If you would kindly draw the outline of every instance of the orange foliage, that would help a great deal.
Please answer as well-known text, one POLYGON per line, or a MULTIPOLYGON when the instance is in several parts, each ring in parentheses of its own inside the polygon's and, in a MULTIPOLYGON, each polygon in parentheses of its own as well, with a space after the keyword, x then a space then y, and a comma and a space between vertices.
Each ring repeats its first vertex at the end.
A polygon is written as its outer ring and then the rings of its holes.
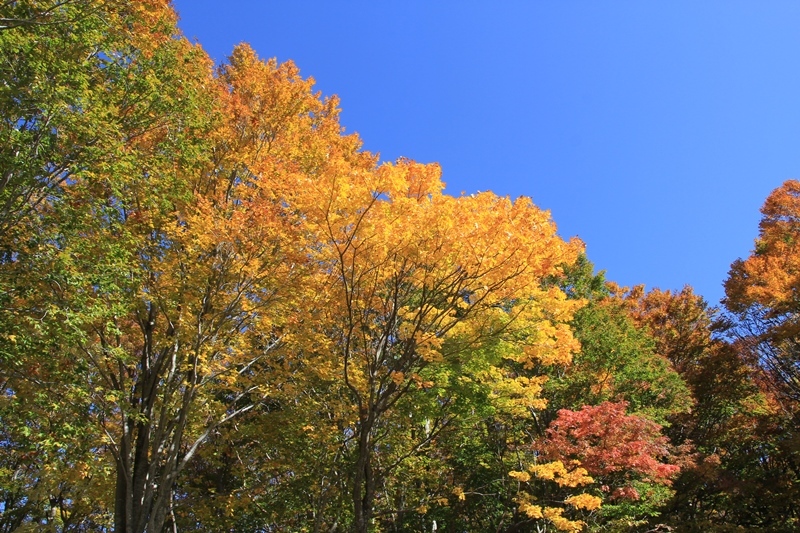
POLYGON ((746 260, 739 259, 733 263, 725 287, 726 293, 725 306, 739 318, 738 331, 740 338, 739 347, 747 351, 766 369, 776 390, 794 402, 800 401, 800 353, 797 348, 800 331, 800 214, 800 181, 789 180, 770 194, 761 210, 762 217, 754 250, 746 260))
POLYGON ((770 309, 770 316, 779 316, 782 312, 796 311, 797 305, 796 300, 800 285, 800 181, 789 180, 770 194, 762 208, 762 219, 759 225, 759 234, 753 253, 744 261, 738 260, 732 266, 729 278, 725 284, 727 298, 726 304, 733 312, 738 312, 754 304, 770 309))

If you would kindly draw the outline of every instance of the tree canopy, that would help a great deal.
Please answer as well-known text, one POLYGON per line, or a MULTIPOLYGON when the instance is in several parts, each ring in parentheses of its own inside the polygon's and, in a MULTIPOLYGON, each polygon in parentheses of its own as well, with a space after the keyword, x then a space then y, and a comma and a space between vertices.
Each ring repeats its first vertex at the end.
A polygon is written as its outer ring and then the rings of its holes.
POLYGON ((550 215, 525 198, 513 200, 490 193, 446 195, 439 166, 403 159, 389 163, 362 149, 358 135, 343 133, 336 97, 323 98, 293 63, 265 60, 243 43, 219 67, 176 29, 176 14, 167 0, 27 0, 0 4, 0 410, 0 532, 334 531, 789 531, 797 527, 798 468, 797 245, 800 184, 789 181, 768 198, 754 253, 734 263, 727 283, 727 314, 708 305, 688 287, 679 292, 617 287, 594 269, 580 241, 560 238, 550 215))

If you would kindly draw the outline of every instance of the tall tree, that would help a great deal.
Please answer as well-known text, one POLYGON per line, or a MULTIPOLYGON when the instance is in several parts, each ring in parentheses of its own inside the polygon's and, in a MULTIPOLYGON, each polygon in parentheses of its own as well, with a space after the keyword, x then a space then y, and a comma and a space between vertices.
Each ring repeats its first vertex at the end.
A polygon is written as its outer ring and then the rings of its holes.
MULTIPOLYGON (((70 291, 63 274, 72 268, 64 262, 92 233, 92 227, 79 225, 91 210, 111 225, 124 204, 111 205, 133 168, 155 166, 142 161, 141 154, 185 141, 192 126, 188 109, 199 104, 195 72, 209 69, 203 55, 185 41, 174 39, 176 16, 163 0, 136 2, 72 0, 63 2, 47 1, 4 2, 0 27, 0 66, 4 81, 0 90, 0 140, 5 148, 0 156, 0 382, 3 388, 2 417, 9 438, 3 452, 26 454, 30 485, 38 487, 22 499, 30 509, 44 502, 45 520, 53 526, 59 519, 63 528, 75 526, 82 498, 76 492, 75 481, 102 478, 104 466, 93 460, 106 448, 99 435, 86 424, 86 417, 96 406, 86 394, 87 365, 73 354, 75 335, 57 309, 62 296, 70 291), (93 463, 99 468, 88 474, 83 467, 93 463), (178 90, 181 75, 187 76, 186 86, 178 90)), ((95 497, 92 510, 102 514, 105 509, 95 497)), ((92 258, 107 266, 115 260, 100 256, 92 258)), ((99 278, 94 278, 92 288, 101 290, 99 278)), ((21 521, 35 520, 22 512, 21 521)), ((12 511, 6 505, 4 519, 12 511)))
POLYGON ((752 253, 747 259, 734 261, 725 284, 726 295, 725 306, 735 316, 738 336, 743 345, 750 349, 772 377, 773 382, 784 397, 795 403, 800 402, 800 301, 798 297, 800 290, 800 181, 789 180, 770 194, 761 210, 762 216, 759 226, 759 235, 752 253))
MULTIPOLYGON (((113 498, 104 498, 117 532, 158 532, 174 521, 173 496, 178 477, 205 440, 223 423, 253 408, 265 395, 259 370, 280 341, 292 297, 302 297, 302 291, 292 291, 308 260, 301 217, 281 194, 292 190, 298 172, 312 173, 336 145, 348 153, 359 144, 341 136, 334 101, 322 102, 293 65, 260 61, 248 47, 239 47, 216 79, 206 54, 177 33, 174 12, 165 1, 135 3, 93 2, 14 3, 14 27, 2 31, 6 64, 16 77, 6 98, 6 136, 20 146, 5 162, 3 225, 15 231, 3 233, 2 290, 3 421, 22 424, 12 435, 28 436, 34 427, 13 412, 12 396, 35 393, 43 408, 56 404, 87 425, 91 454, 110 457, 116 477, 113 498), (30 369, 48 367, 47 389, 32 386, 44 374, 30 369), (59 80, 53 69, 80 78, 59 80), (37 36, 52 22, 52 35, 37 36), (38 80, 46 74, 57 83, 38 80)), ((55 437, 55 446, 75 464, 80 458, 70 439, 55 437)))
MULTIPOLYGON (((511 347, 506 355, 523 363, 537 358, 567 361, 574 347, 566 322, 573 308, 556 289, 547 291, 540 288, 542 278, 555 272, 559 264, 572 260, 577 249, 560 240, 546 214, 523 198, 514 203, 488 193, 458 198, 442 194, 438 167, 404 161, 345 179, 336 175, 306 185, 324 190, 328 200, 309 212, 319 226, 323 245, 318 259, 323 268, 322 286, 329 288, 325 332, 329 349, 315 365, 339 376, 355 409, 343 429, 352 439, 351 487, 355 531, 367 531, 384 481, 394 469, 429 443, 452 421, 451 398, 437 395, 435 369, 469 357, 489 341, 505 337, 511 347), (406 443, 388 440, 402 419, 421 425, 406 443), (431 401, 425 419, 414 414, 415 406, 431 401)), ((535 380, 495 375, 493 387, 507 387, 502 396, 526 409, 527 403, 539 401, 535 380)))
POLYGON ((629 302, 642 292, 641 286, 628 291, 604 280, 604 273, 594 274, 594 266, 583 256, 573 265, 566 267, 563 276, 547 280, 562 287, 573 298, 584 298, 589 302, 577 312, 571 324, 582 347, 569 367, 555 370, 546 388, 554 408, 544 415, 543 427, 550 423, 559 408, 578 410, 585 405, 598 405, 603 402, 627 402, 631 412, 643 415, 663 425, 668 416, 689 410, 692 400, 686 385, 649 331, 636 322, 629 302))
POLYGON ((667 356, 690 387, 695 403, 691 412, 672 415, 667 433, 674 443, 693 446, 694 464, 686 465, 674 484, 676 491, 665 514, 669 524, 690 531, 728 531, 736 527, 751 530, 791 530, 796 519, 791 502, 797 499, 797 486, 791 481, 795 471, 792 457, 797 453, 790 415, 782 409, 762 370, 739 342, 728 342, 724 335, 728 324, 688 286, 678 292, 654 290, 647 293, 635 291, 626 299, 634 320, 649 331, 655 340, 659 351, 667 356))

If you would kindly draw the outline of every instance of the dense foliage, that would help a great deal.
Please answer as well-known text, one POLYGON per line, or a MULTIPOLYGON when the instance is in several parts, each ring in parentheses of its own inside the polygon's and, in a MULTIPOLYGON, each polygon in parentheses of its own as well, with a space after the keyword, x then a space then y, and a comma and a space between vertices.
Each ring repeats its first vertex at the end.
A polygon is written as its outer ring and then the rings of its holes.
POLYGON ((752 257, 734 262, 727 285, 726 311, 711 308, 688 287, 679 292, 620 288, 595 272, 579 241, 562 241, 548 215, 523 197, 515 201, 488 193, 456 197, 444 193, 438 166, 406 160, 383 164, 340 128, 336 98, 322 99, 293 64, 263 60, 243 44, 216 70, 202 49, 181 36, 168 0, 18 0, 0 5, 0 532, 333 531, 793 531, 800 528, 800 437, 797 432, 800 391, 800 184, 791 180, 769 197, 752 257))

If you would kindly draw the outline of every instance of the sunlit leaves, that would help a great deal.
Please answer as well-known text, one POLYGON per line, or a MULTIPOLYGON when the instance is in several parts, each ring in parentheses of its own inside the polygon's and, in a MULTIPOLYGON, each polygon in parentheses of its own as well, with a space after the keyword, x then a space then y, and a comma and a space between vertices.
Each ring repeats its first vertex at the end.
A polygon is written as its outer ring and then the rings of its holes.
POLYGON ((737 334, 743 346, 748 348, 765 368, 781 394, 797 403, 800 399, 800 352, 797 345, 800 334, 800 300, 798 294, 800 283, 800 181, 789 180, 770 194, 762 208, 762 217, 759 227, 759 235, 752 253, 747 259, 734 261, 725 284, 726 294, 725 305, 737 318, 737 334))
POLYGON ((662 492, 661 487, 669 487, 680 469, 671 461, 673 452, 659 425, 639 416, 625 414, 626 404, 605 402, 597 406, 586 406, 578 411, 561 410, 546 432, 546 438, 535 444, 537 451, 536 460, 523 471, 510 471, 509 476, 526 486, 517 498, 520 511, 534 519, 547 518, 556 528, 571 531, 580 531, 587 522, 576 519, 580 516, 595 523, 610 525, 616 517, 631 521, 661 505, 669 494, 656 496, 662 492), (551 501, 558 496, 567 507, 555 507, 548 513, 547 508, 533 503, 537 497, 551 501), (556 487, 548 487, 544 482, 551 482, 556 487), (580 486, 584 492, 575 492, 580 486))
POLYGON ((661 434, 661 427, 657 424, 639 416, 625 414, 627 404, 606 402, 595 407, 587 406, 578 411, 561 410, 549 428, 543 449, 546 457, 577 460, 590 473, 610 485, 612 480, 623 483, 632 476, 646 477, 656 483, 669 485, 679 470, 678 466, 664 461, 671 453, 667 438, 661 434))
MULTIPOLYGON (((530 486, 531 490, 545 482, 551 482, 560 489, 559 494, 569 494, 569 490, 594 483, 594 479, 587 475, 587 470, 579 466, 579 462, 575 461, 571 462, 569 467, 557 459, 556 461, 530 465, 526 471, 509 471, 509 477, 530 486)), ((586 523, 580 520, 569 519, 563 515, 567 509, 559 506, 535 504, 536 498, 529 492, 523 491, 515 499, 520 513, 535 521, 544 520, 550 523, 559 531, 577 532, 583 530, 586 523)), ((574 510, 592 511, 599 508, 601 504, 601 499, 586 493, 578 493, 564 498, 562 503, 574 510)), ((549 494, 548 503, 554 499, 555 494, 549 494)))
POLYGON ((760 236, 751 258, 735 263, 728 285, 728 308, 742 320, 739 341, 730 345, 711 335, 713 315, 693 292, 619 290, 594 273, 578 242, 561 240, 549 215, 524 198, 514 201, 489 192, 457 197, 445 194, 439 166, 403 159, 387 164, 362 149, 358 136, 342 133, 337 98, 322 98, 294 64, 261 59, 248 45, 239 45, 216 71, 203 51, 180 36, 168 1, 8 2, 0 27, 0 127, 0 234, 0 471, 2 527, 125 531, 430 530, 478 531, 540 529, 571 531, 637 527, 660 514, 679 468, 692 464, 685 452, 693 439, 699 464, 679 481, 693 500, 682 508, 715 520, 736 515, 735 504, 771 490, 770 509, 756 509, 758 524, 791 524, 797 442, 790 412, 780 401, 796 392, 798 183, 790 182, 769 197, 760 236), (768 368, 784 396, 763 388, 757 362, 768 368), (683 445, 679 451, 666 440, 660 423, 683 445), (750 477, 729 482, 737 465, 750 477))

